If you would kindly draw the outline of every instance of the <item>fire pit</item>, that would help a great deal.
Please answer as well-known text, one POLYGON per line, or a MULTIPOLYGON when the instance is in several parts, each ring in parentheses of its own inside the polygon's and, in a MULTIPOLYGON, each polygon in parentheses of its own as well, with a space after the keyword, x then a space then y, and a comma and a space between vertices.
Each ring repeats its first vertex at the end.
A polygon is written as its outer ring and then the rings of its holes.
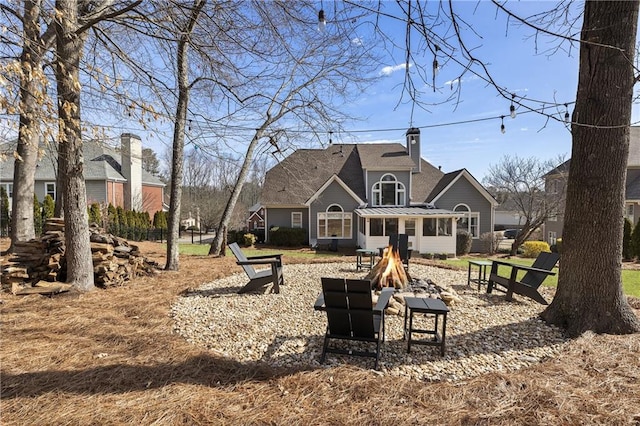
POLYGON ((370 271, 365 278, 371 280, 372 287, 380 290, 384 287, 393 287, 397 289, 405 289, 411 281, 410 275, 404 268, 398 251, 393 249, 391 245, 383 251, 382 257, 370 271))

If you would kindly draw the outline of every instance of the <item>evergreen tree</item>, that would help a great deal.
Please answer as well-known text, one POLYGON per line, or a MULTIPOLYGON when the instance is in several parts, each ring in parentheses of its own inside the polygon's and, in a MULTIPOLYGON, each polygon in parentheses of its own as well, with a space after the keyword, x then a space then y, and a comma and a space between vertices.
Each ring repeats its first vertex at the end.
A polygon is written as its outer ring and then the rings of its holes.
POLYGON ((101 214, 100 207, 98 203, 92 203, 89 208, 88 211, 89 224, 95 223, 101 226, 102 224, 101 214))
POLYGON ((640 220, 635 226, 631 235, 631 256, 634 257, 632 256, 640 257, 640 220))
POLYGON ((119 231, 118 215, 115 207, 110 203, 107 208, 108 222, 108 232, 114 235, 118 235, 119 231))
POLYGON ((43 222, 42 207, 38 199, 36 194, 34 194, 33 201, 33 210, 34 224, 35 236, 41 236, 43 229, 43 222))
POLYGON ((4 187, 0 187, 0 235, 7 235, 10 221, 9 210, 9 202, 7 193, 4 187))
POLYGON ((633 255, 631 236, 632 236, 632 223, 626 217, 624 221, 623 245, 623 251, 622 255, 624 260, 628 260, 632 259, 633 255))
POLYGON ((47 194, 44 199, 42 204, 43 210, 43 215, 45 220, 54 217, 55 206, 55 202, 51 196, 47 194))

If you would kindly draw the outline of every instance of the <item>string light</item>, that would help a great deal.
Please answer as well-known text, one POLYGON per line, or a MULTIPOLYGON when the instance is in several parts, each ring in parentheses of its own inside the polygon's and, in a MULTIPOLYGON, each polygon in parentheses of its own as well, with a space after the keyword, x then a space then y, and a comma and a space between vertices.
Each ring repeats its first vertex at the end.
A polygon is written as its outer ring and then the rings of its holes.
POLYGON ((504 134, 506 133, 506 129, 504 123, 504 116, 499 117, 501 118, 501 124, 500 129, 502 134, 504 134))
POLYGON ((325 16, 325 13, 322 7, 323 7, 321 2, 321 9, 319 10, 318 17, 318 24, 317 29, 322 33, 324 33, 326 29, 326 24, 327 24, 325 16))
POLYGON ((440 50, 438 45, 435 45, 434 52, 434 57, 432 67, 433 65, 433 79, 432 81, 433 91, 436 92, 436 87, 435 82, 436 76, 438 73, 439 66, 437 58, 437 54, 439 50, 440 50))
POLYGON ((332 143, 332 133, 334 132, 330 131, 329 132, 329 145, 333 144, 332 143))
POLYGON ((568 110, 568 104, 566 103, 564 104, 565 108, 565 112, 564 119, 565 123, 570 123, 570 116, 568 110))
POLYGON ((189 123, 188 128, 189 131, 192 131, 192 121, 193 120, 189 119, 189 123))
POLYGON ((513 101, 515 97, 515 94, 512 94, 511 97, 512 98, 510 108, 510 116, 513 120, 514 119, 516 118, 516 114, 515 107, 513 101))

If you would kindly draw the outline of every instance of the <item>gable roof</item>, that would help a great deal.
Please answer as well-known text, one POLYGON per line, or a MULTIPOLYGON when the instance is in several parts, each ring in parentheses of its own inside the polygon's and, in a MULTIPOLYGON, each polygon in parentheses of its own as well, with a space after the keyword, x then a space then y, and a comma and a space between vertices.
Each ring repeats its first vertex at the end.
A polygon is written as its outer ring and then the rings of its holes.
POLYGON ((460 179, 464 177, 474 186, 476 190, 482 194, 493 206, 498 205, 497 201, 465 168, 446 174, 434 188, 429 196, 429 201, 434 203, 456 183, 460 179))
MULTIPOLYGON (((101 180, 126 181, 126 178, 122 175, 121 164, 121 154, 114 148, 94 139, 83 142, 83 156, 85 161, 84 170, 84 176, 85 180, 101 180)), ((56 181, 57 157, 57 152, 51 149, 47 146, 42 146, 42 154, 37 163, 35 179, 41 181, 56 181)), ((3 161, 0 161, 0 179, 4 181, 12 181, 14 172, 14 162, 13 157, 9 157, 3 161)), ((166 186, 157 176, 155 176, 143 169, 142 169, 142 183, 157 186, 166 186)), ((16 142, 12 143, 14 150, 16 142)))
POLYGON ((366 199, 366 194, 364 186, 364 178, 355 144, 342 144, 340 145, 331 145, 324 149, 299 149, 284 159, 266 173, 262 194, 260 202, 264 205, 304 205, 334 174, 347 184, 359 198, 366 199))
POLYGON ((336 175, 334 174, 304 203, 307 205, 309 205, 314 201, 321 196, 324 191, 331 183, 336 182, 340 186, 356 201, 361 205, 365 205, 365 201, 352 191, 351 188, 336 175))

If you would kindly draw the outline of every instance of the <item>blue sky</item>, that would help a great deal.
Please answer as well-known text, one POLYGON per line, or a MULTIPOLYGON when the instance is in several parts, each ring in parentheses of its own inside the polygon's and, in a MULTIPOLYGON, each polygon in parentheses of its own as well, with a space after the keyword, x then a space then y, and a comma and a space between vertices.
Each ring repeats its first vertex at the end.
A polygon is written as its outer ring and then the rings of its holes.
MULTIPOLYGON (((565 124, 534 113, 518 114, 514 120, 509 115, 510 101, 498 95, 497 90, 479 78, 469 74, 463 77, 461 102, 434 106, 426 111, 415 106, 412 126, 421 127, 422 155, 435 166, 441 166, 444 172, 465 168, 481 181, 491 165, 497 164, 505 154, 545 159, 554 159, 561 155, 569 158, 571 149, 571 136, 565 124), (441 124, 495 117, 504 116, 505 134, 500 133, 500 118, 480 122, 439 127, 429 127, 441 124)), ((507 25, 506 15, 496 12, 496 8, 488 1, 464 1, 454 3, 455 8, 483 39, 467 31, 470 46, 477 47, 473 54, 488 64, 489 71, 498 84, 520 97, 542 100, 552 103, 573 103, 576 95, 579 51, 575 47, 569 52, 561 50, 552 55, 537 53, 533 29, 507 25)), ((384 77, 366 95, 350 107, 364 117, 364 122, 354 123, 353 129, 407 128, 410 124, 412 104, 398 105, 405 71, 403 52, 398 50, 379 67, 384 77)), ((436 78, 437 94, 430 88, 423 87, 421 93, 427 102, 439 102, 451 92, 450 83, 460 74, 460 68, 453 64, 442 66, 436 78)), ((344 142, 404 142, 404 131, 376 132, 349 133, 344 142)), ((512 11, 525 16, 552 6, 555 2, 507 2, 512 11)), ((538 52, 557 46, 558 41, 540 36, 537 41, 538 52)), ((404 27, 396 24, 394 31, 400 43, 404 40, 404 27)), ((564 117, 565 107, 548 108, 546 112, 555 112, 558 117, 564 117)), ((382 28, 392 28, 394 24, 385 21, 382 28)), ((433 57, 418 58, 429 64, 433 57)), ((393 4, 385 3, 392 10, 393 4)), ((414 73, 413 63, 409 70, 414 73)))

